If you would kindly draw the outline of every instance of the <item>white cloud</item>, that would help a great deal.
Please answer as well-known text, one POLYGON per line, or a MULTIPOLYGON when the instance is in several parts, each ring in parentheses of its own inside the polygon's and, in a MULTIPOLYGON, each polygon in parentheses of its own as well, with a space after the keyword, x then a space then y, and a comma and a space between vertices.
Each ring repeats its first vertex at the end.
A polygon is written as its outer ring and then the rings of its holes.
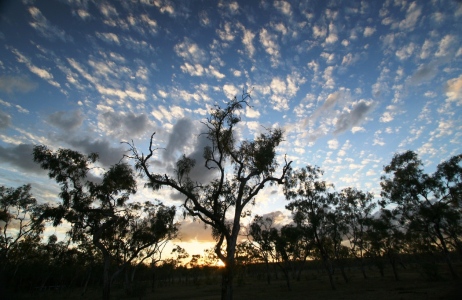
POLYGON ((364 30, 363 35, 365 36, 363 37, 368 37, 373 35, 376 30, 375 28, 367 26, 364 30))
POLYGON ((253 57, 255 52, 255 48, 253 44, 253 41, 255 37, 255 34, 250 30, 248 30, 242 26, 241 28, 243 32, 242 41, 246 51, 250 57, 251 58, 253 57))
POLYGON ((226 22, 223 27, 223 29, 218 29, 216 30, 220 39, 224 41, 229 42, 233 41, 235 38, 235 33, 231 28, 232 24, 230 22, 226 22))
POLYGON ((162 90, 159 90, 158 93, 162 98, 167 98, 168 94, 168 93, 162 90))
POLYGON ((104 16, 108 18, 113 16, 117 16, 118 14, 116 8, 112 6, 108 3, 102 3, 99 7, 100 11, 104 16))
POLYGON ((324 87, 328 89, 333 89, 335 86, 335 81, 333 77, 334 66, 328 66, 324 71, 323 76, 324 81, 325 79, 324 87))
POLYGON ((337 139, 332 139, 327 142, 329 150, 330 149, 334 149, 334 150, 338 148, 339 144, 337 139))
POLYGON ((151 33, 156 34, 158 30, 158 26, 157 21, 150 18, 147 14, 143 14, 142 16, 141 14, 141 19, 149 28, 151 33))
POLYGON ((380 129, 379 131, 375 132, 373 141, 373 145, 384 146, 385 144, 385 143, 381 137, 379 136, 381 133, 380 129))
POLYGON ((247 118, 256 118, 260 117, 260 115, 259 111, 254 109, 254 108, 247 106, 246 109, 246 113, 245 113, 247 118))
POLYGON ((420 57, 421 59, 425 59, 429 57, 430 56, 430 52, 433 45, 432 41, 428 39, 427 38, 421 48, 421 52, 420 57))
POLYGON ((387 106, 386 110, 382 115, 379 122, 386 123, 393 121, 396 114, 396 107, 392 105, 388 105, 390 106, 387 106))
POLYGON ((46 81, 50 84, 54 86, 59 88, 60 84, 54 80, 53 81, 54 78, 52 74, 46 70, 38 67, 32 64, 31 61, 17 50, 13 49, 12 51, 17 57, 18 62, 23 63, 28 67, 30 71, 46 81))
POLYGON ((314 25, 312 29, 313 31, 313 36, 316 38, 322 38, 326 36, 327 34, 327 28, 323 26, 314 25))
POLYGON ((67 35, 63 30, 51 24, 40 11, 38 8, 31 6, 29 8, 29 12, 34 20, 30 24, 33 28, 37 30, 41 35, 51 40, 53 40, 57 38, 63 41, 63 42, 72 41, 72 38, 67 35))
POLYGON ((206 52, 200 48, 198 44, 195 43, 188 38, 184 38, 183 42, 179 43, 174 46, 174 50, 176 54, 180 57, 181 57, 186 61, 194 63, 200 63, 204 61, 206 57, 206 52))
POLYGON ((138 101, 146 101, 146 96, 145 94, 141 92, 137 92, 132 90, 125 90, 125 92, 127 95, 129 97, 138 101))
POLYGON ((259 130, 260 126, 259 122, 253 121, 247 121, 249 122, 245 122, 246 126, 250 131, 257 132, 259 130))
POLYGON ((321 58, 322 56, 326 61, 326 63, 331 64, 333 63, 335 58, 335 54, 333 53, 322 52, 321 54, 321 58))
POLYGON ((285 1, 275 1, 274 3, 274 7, 282 13, 288 17, 289 17, 292 15, 292 11, 290 3, 289 3, 285 1))
POLYGON ((77 11, 77 15, 84 20, 88 19, 90 16, 90 15, 87 10, 82 9, 78 9, 77 11))
POLYGON ((443 37, 444 38, 440 41, 439 46, 437 51, 435 54, 436 57, 443 57, 448 56, 451 45, 456 42, 456 37, 453 35, 447 35, 443 37))
POLYGON ((260 42, 265 49, 266 53, 270 54, 270 58, 273 67, 277 66, 279 63, 279 58, 280 54, 279 50, 279 46, 277 43, 277 38, 274 34, 269 33, 267 29, 264 28, 260 31, 259 36, 260 38, 260 42))
POLYGON ((338 37, 337 30, 336 26, 332 23, 330 23, 329 26, 329 34, 325 41, 328 44, 332 44, 338 41, 338 37))
POLYGON ((419 7, 415 1, 409 5, 409 6, 406 13, 406 18, 400 22, 399 27, 402 30, 413 30, 421 14, 422 10, 420 6, 419 7))
POLYGON ((277 77, 275 78, 273 78, 270 84, 270 86, 273 92, 277 94, 284 94, 287 88, 287 87, 284 81, 277 77))
POLYGON ((120 42, 119 38, 116 34, 112 33, 104 33, 96 32, 96 36, 102 40, 106 42, 120 44, 120 42))
POLYGON ((365 128, 358 126, 354 126, 351 128, 351 132, 353 133, 360 132, 364 132, 366 131, 365 128))
POLYGON ((395 54, 400 60, 405 60, 407 59, 413 54, 416 47, 414 43, 413 44, 412 42, 407 45, 403 46, 402 48, 397 50, 395 54))
POLYGON ((283 23, 275 23, 277 24, 273 24, 273 27, 275 31, 279 32, 283 35, 286 35, 288 33, 288 29, 286 27, 283 23))
POLYGON ((221 73, 211 65, 210 65, 208 69, 207 68, 207 73, 211 74, 213 76, 218 79, 222 79, 225 78, 225 75, 221 73))
POLYGON ((193 65, 187 62, 184 63, 184 64, 180 66, 181 70, 185 73, 187 73, 192 76, 203 76, 205 71, 201 64, 195 64, 193 65))
POLYGON ((445 101, 450 102, 455 102, 458 106, 462 105, 462 76, 461 74, 458 78, 454 78, 447 81, 445 89, 447 100, 445 101))
POLYGON ((151 113, 155 118, 161 122, 164 122, 164 120, 168 121, 168 123, 173 123, 171 122, 175 119, 180 119, 184 117, 184 109, 180 107, 175 105, 167 108, 166 107, 161 105, 162 106, 158 106, 158 108, 153 110, 151 113))
POLYGON ((225 84, 223 87, 223 91, 228 99, 231 99, 238 95, 240 91, 238 88, 231 84, 225 84))

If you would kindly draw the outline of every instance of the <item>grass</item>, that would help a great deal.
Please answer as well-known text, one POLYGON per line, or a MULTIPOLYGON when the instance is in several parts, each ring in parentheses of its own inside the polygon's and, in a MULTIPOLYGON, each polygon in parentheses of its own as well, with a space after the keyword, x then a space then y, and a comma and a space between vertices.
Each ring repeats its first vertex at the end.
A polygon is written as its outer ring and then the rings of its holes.
MULTIPOLYGON (((359 271, 349 273, 351 280, 347 285, 338 273, 335 278, 337 288, 335 291, 331 290, 327 276, 314 272, 306 272, 300 281, 291 280, 292 290, 288 291, 282 276, 268 285, 265 280, 261 280, 251 277, 246 278, 241 285, 237 285, 237 279, 234 291, 235 299, 266 300, 279 299, 320 299, 327 300, 331 299, 354 300, 370 299, 377 300, 388 300, 431 299, 458 300, 462 299, 462 280, 452 280, 448 273, 442 272, 440 277, 436 280, 429 280, 416 270, 400 270, 401 281, 396 282, 390 271, 382 278, 375 269, 368 271, 369 278, 363 279, 359 271)), ((156 299, 160 300, 167 299, 198 299, 205 300, 220 299, 220 278, 192 284, 176 283, 166 286, 157 287, 152 293, 146 282, 141 298, 137 296, 128 297, 121 288, 115 288, 112 292, 112 299, 156 299)), ((70 299, 101 299, 101 291, 96 289, 90 289, 84 297, 80 296, 81 289, 77 290, 49 291, 39 293, 15 295, 10 299, 70 299)), ((462 265, 459 269, 459 274, 462 274, 462 265)))

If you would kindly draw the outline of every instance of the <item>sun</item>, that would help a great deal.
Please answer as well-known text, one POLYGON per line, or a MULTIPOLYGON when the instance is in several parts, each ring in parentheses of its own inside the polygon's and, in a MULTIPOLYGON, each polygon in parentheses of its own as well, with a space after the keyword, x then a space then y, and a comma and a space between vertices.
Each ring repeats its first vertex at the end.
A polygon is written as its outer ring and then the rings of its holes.
POLYGON ((221 268, 225 267, 225 265, 223 261, 219 260, 218 261, 216 265, 221 268))

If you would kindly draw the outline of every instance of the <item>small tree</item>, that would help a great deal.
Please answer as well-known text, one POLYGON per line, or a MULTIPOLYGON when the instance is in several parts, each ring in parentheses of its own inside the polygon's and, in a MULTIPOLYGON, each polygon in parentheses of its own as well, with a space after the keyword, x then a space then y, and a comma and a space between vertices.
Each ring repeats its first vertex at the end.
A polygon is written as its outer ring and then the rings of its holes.
POLYGON ((264 264, 265 262, 267 283, 269 284, 271 283, 271 279, 269 267, 269 262, 273 259, 275 255, 274 250, 273 239, 274 233, 273 233, 276 229, 272 227, 273 223, 273 219, 268 217, 264 219, 262 216, 256 215, 253 221, 250 226, 249 231, 249 237, 252 241, 252 244, 259 256, 263 260, 264 264))
POLYGON ((307 166, 307 167, 289 173, 285 183, 284 192, 287 200, 292 201, 285 207, 293 212, 293 218, 298 227, 302 228, 307 239, 311 240, 318 251, 329 278, 332 290, 336 290, 333 278, 332 251, 328 251, 332 247, 332 242, 329 236, 329 229, 330 221, 328 217, 329 214, 337 203, 337 198, 334 194, 329 192, 330 185, 324 181, 319 180, 323 174, 322 170, 318 167, 307 166))
POLYGON ((378 218, 370 218, 370 224, 365 233, 365 238, 367 246, 366 252, 378 263, 382 277, 383 275, 383 264, 381 261, 383 257, 386 257, 392 267, 393 273, 396 281, 399 281, 399 276, 397 270, 397 264, 399 261, 399 255, 402 251, 404 247, 404 242, 405 234, 397 223, 391 211, 386 209, 382 209, 378 218))
POLYGON ((195 164, 194 160, 184 156, 177 162, 174 177, 164 174, 152 173, 149 167, 149 162, 156 150, 152 148, 154 133, 151 137, 149 152, 146 156, 138 152, 134 145, 130 143, 133 158, 139 171, 148 178, 150 186, 155 189, 165 186, 172 188, 182 194, 185 199, 182 206, 187 214, 200 219, 204 223, 212 227, 214 236, 217 242, 215 249, 217 256, 225 265, 224 271, 222 275, 222 299, 233 299, 233 281, 235 265, 235 251, 238 237, 241 227, 240 221, 242 216, 246 215, 248 206, 254 203, 256 195, 263 189, 265 185, 274 183, 282 184, 291 162, 285 162, 280 175, 275 175, 278 165, 276 157, 276 147, 282 142, 283 134, 282 129, 269 129, 267 133, 261 134, 254 140, 247 140, 239 141, 235 132, 237 124, 241 121, 238 113, 244 106, 248 106, 249 94, 244 93, 240 101, 236 97, 224 108, 217 106, 212 110, 210 115, 204 123, 206 130, 204 134, 210 142, 210 146, 205 147, 203 155, 205 159, 205 167, 216 176, 210 183, 196 183, 190 177, 190 173, 195 164))
POLYGON ((71 228, 68 233, 72 240, 77 243, 84 241, 90 236, 93 243, 103 255, 103 299, 109 299, 111 282, 133 261, 142 259, 153 254, 151 247, 166 239, 170 239, 178 230, 173 222, 175 211, 175 207, 166 207, 159 203, 128 203, 129 197, 136 192, 136 183, 133 171, 127 164, 121 163, 114 165, 105 173, 100 183, 95 183, 87 178, 90 169, 97 160, 97 154, 84 155, 78 152, 68 149, 60 149, 55 152, 51 151, 45 146, 34 146, 34 161, 40 164, 43 169, 48 170, 49 178, 54 178, 61 187, 60 197, 62 202, 54 206, 44 205, 41 218, 52 220, 55 227, 65 220, 71 224, 71 228), (113 265, 117 268, 111 272, 113 265))
POLYGON ((348 227, 346 231, 346 236, 349 242, 352 255, 359 261, 362 273, 364 278, 367 278, 364 261, 366 245, 365 235, 370 223, 371 216, 373 211, 377 205, 373 200, 374 200, 373 194, 369 193, 365 193, 359 190, 352 188, 345 188, 339 194, 339 209, 343 212, 345 221, 348 227))
POLYGON ((348 230, 348 226, 345 221, 345 217, 341 209, 337 206, 335 210, 330 210, 326 215, 326 219, 327 223, 326 226, 330 242, 331 240, 332 255, 335 260, 336 265, 339 267, 343 278, 346 284, 350 281, 345 271, 345 267, 347 260, 350 256, 349 247, 342 245, 345 235, 348 230))
POLYGON ((290 272, 292 272, 292 277, 298 279, 302 269, 310 251, 309 243, 306 239, 301 228, 291 225, 286 225, 279 229, 272 226, 273 222, 272 218, 263 218, 257 215, 252 223, 250 227, 250 236, 254 246, 264 260, 267 267, 267 282, 270 283, 269 266, 269 260, 280 268, 284 276, 288 290, 291 290, 290 277, 290 272))
POLYGON ((37 240, 43 231, 44 227, 43 223, 38 221, 38 205, 36 200, 30 192, 32 186, 28 185, 24 185, 17 188, 7 188, 0 185, 0 262, 0 273, 10 259, 9 255, 24 239, 33 240, 37 240))

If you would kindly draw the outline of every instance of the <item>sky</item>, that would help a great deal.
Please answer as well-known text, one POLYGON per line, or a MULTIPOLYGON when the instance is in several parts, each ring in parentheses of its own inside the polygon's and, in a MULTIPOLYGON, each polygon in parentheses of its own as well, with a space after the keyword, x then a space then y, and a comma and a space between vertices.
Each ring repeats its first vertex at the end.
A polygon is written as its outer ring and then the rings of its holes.
MULTIPOLYGON (((156 152, 155 173, 168 173, 182 154, 200 158, 204 144, 202 123, 214 105, 224 106, 233 97, 241 97, 243 91, 251 91, 250 105, 241 112, 242 121, 237 129, 240 137, 250 139, 269 128, 280 127, 285 131, 285 139, 278 149, 280 163, 286 154, 296 168, 313 164, 325 170, 323 179, 334 184, 336 190, 351 186, 380 196, 380 175, 395 153, 413 149, 422 160, 428 172, 433 172, 439 163, 462 151, 462 2, 454 0, 409 1, 405 0, 367 1, 266 1, 72 0, 9 0, 0 2, 0 185, 13 188, 30 182, 35 197, 41 202, 58 201, 59 188, 32 159, 32 147, 41 143, 53 149, 70 148, 84 153, 99 152, 101 169, 119 162, 128 148, 123 142, 133 142, 140 151, 146 151, 151 134, 155 131, 154 146, 162 149, 156 152)), ((278 224, 290 221, 282 191, 274 187, 265 189, 258 196, 252 214, 273 216, 278 224)), ((202 224, 179 218, 182 225, 180 239, 175 242, 193 254, 201 254, 202 249, 214 246, 211 234, 202 224)), ((182 202, 168 188, 156 193, 143 189, 141 183, 135 200, 161 199, 166 205, 178 205, 182 202)), ((65 228, 47 229, 47 233, 63 233, 65 228)), ((202 172, 197 172, 197 178, 206 178, 202 172)))

